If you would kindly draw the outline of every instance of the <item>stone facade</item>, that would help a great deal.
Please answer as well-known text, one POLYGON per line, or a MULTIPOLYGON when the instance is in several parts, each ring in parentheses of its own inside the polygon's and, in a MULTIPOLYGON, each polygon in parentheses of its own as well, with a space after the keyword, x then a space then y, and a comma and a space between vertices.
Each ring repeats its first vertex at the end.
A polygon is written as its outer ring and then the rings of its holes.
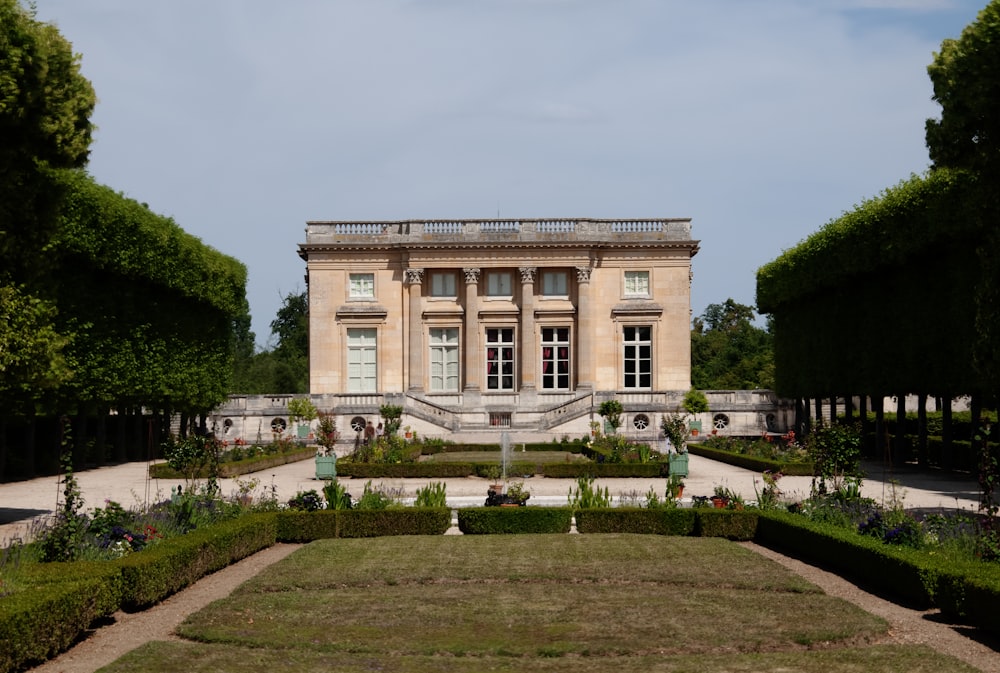
POLYGON ((528 430, 577 435, 588 431, 601 400, 618 398, 628 415, 648 414, 653 424, 656 414, 675 410, 690 385, 690 302, 691 258, 699 251, 688 219, 612 220, 467 220, 371 222, 309 222, 298 254, 306 261, 309 302, 311 396, 318 407, 334 411, 345 429, 353 418, 375 414, 383 403, 403 406, 405 423, 429 436, 457 431, 528 430))

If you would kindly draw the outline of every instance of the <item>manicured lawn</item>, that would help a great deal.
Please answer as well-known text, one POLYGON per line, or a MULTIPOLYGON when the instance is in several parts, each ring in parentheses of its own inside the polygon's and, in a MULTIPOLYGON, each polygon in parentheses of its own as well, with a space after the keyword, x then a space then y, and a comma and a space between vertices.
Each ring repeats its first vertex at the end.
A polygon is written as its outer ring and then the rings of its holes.
POLYGON ((888 628, 884 621, 845 602, 826 595, 797 576, 735 544, 719 539, 616 535, 410 537, 320 541, 308 545, 186 621, 178 631, 191 642, 150 643, 103 670, 126 671, 385 671, 698 671, 969 671, 974 670, 927 648, 877 645, 888 628))

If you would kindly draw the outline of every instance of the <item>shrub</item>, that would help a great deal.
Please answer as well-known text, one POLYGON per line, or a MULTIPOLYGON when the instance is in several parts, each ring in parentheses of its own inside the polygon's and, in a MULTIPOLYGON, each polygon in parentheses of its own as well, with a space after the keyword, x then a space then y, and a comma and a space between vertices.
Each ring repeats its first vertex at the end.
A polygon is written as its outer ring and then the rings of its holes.
POLYGON ((460 530, 466 534, 508 534, 531 533, 569 533, 573 512, 571 508, 537 507, 483 507, 481 508, 463 508, 458 511, 458 521, 460 530))

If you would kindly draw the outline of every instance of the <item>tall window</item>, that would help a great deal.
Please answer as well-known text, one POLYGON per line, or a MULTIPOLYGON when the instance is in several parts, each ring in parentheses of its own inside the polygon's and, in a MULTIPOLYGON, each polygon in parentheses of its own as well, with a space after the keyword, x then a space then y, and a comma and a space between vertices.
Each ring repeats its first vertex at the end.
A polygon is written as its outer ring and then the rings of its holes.
POLYGON ((628 297, 648 297, 650 293, 649 280, 649 271, 632 271, 626 270, 624 277, 624 294, 628 297))
POLYGON ((624 326, 623 338, 624 348, 624 389, 648 389, 652 387, 651 370, 652 372, 651 353, 652 346, 650 326, 624 326))
POLYGON ((487 390, 514 390, 514 328, 491 328, 486 330, 486 368, 487 390))
POLYGON ((436 297, 457 297, 456 288, 455 274, 451 272, 436 272, 431 274, 431 296, 436 297))
POLYGON ((568 296, 568 288, 567 273, 564 271, 547 271, 542 273, 542 294, 545 296, 568 296))
POLYGON ((374 273, 351 273, 349 276, 349 294, 350 298, 361 299, 375 299, 374 273))
POLYGON ((348 392, 377 392, 377 363, 376 342, 377 330, 373 328, 347 329, 347 340, 348 344, 347 355, 347 386, 348 392))
POLYGON ((559 328, 542 328, 542 359, 542 389, 559 389, 566 390, 570 388, 570 344, 569 339, 570 331, 568 327, 559 328))
POLYGON ((430 390, 440 392, 454 392, 459 390, 459 328, 431 328, 429 332, 430 342, 430 390))
POLYGON ((487 275, 487 296, 491 296, 508 297, 512 296, 512 278, 510 272, 489 272, 487 275))

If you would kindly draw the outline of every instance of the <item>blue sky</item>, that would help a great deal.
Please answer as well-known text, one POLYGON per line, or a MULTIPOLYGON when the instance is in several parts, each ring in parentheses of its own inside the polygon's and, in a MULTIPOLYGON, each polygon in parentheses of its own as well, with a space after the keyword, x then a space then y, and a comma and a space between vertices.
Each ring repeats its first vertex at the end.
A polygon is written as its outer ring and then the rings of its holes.
POLYGON ((304 264, 296 254, 307 220, 580 217, 613 218, 689 217, 702 251, 694 258, 693 315, 728 298, 753 305, 756 269, 854 206, 928 166, 923 123, 939 113, 925 69, 944 38, 957 37, 985 5, 985 0, 291 0, 281 3, 252 0, 37 0, 38 19, 54 22, 74 46, 99 98, 89 172, 98 180, 168 216, 202 241, 248 265, 248 293, 258 345, 264 345, 283 295, 304 290, 304 264))

